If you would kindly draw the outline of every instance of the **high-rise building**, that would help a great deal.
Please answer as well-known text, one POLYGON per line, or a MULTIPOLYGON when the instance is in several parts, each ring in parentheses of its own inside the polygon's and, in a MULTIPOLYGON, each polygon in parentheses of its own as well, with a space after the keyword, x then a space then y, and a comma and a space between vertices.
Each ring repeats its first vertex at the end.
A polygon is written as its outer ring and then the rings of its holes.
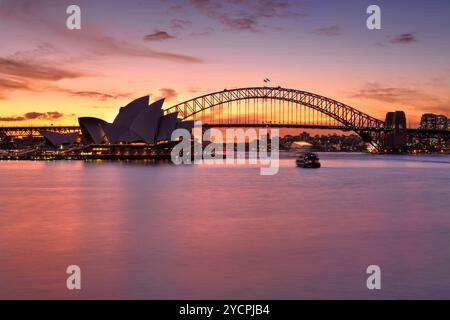
POLYGON ((448 118, 447 117, 443 115, 429 114, 423 114, 421 119, 420 126, 421 129, 443 130, 448 130, 449 126, 448 118))
POLYGON ((436 129, 439 130, 447 130, 448 126, 447 123, 448 120, 446 116, 442 115, 437 115, 436 118, 436 129))
POLYGON ((435 115, 433 114, 423 114, 421 118, 420 125, 420 129, 432 129, 435 127, 436 119, 435 115))

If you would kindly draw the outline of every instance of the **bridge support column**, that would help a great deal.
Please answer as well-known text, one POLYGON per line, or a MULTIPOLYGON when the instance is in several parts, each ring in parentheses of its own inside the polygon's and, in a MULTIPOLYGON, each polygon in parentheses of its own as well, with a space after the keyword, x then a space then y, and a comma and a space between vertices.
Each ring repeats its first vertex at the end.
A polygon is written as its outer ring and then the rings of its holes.
POLYGON ((384 149, 388 152, 400 152, 405 150, 407 141, 407 137, 406 116, 403 111, 397 111, 393 112, 389 112, 386 114, 385 125, 385 129, 386 129, 383 141, 383 145, 384 149))

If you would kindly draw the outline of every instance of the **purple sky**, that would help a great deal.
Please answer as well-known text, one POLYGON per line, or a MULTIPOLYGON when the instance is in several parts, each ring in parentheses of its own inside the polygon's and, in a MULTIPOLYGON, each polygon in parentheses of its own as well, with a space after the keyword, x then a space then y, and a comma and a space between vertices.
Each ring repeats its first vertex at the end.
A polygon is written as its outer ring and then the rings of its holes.
POLYGON ((305 0, 299 1, 189 0, 183 1, 13 0, 0 0, 0 125, 23 125, 43 123, 73 124, 78 116, 89 115, 111 120, 120 106, 137 97, 148 94, 154 98, 167 96, 166 107, 201 94, 226 88, 262 85, 262 79, 270 77, 272 85, 311 91, 341 101, 382 119, 387 111, 404 109, 413 125, 423 112, 450 113, 450 1, 411 1, 401 0, 379 1, 321 1, 305 0), (366 8, 371 4, 380 5, 382 12, 382 30, 367 30, 366 25, 366 8), (82 30, 66 30, 66 6, 76 4, 81 7, 82 30))

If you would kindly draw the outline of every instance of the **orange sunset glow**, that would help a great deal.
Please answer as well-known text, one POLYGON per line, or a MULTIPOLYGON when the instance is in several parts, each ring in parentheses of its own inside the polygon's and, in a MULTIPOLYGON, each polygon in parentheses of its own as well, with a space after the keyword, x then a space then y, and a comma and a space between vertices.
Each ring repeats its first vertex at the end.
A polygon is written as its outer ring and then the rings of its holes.
MULTIPOLYGON (((113 307, 101 306, 98 310, 130 316, 130 311, 165 319, 290 319, 304 313, 309 304, 315 314, 329 309, 336 317, 336 302, 371 300, 370 312, 379 310, 372 300, 400 301, 401 311, 412 310, 404 301, 450 299, 450 0, 0 0, 0 300, 56 300, 112 301, 113 307), (315 300, 334 305, 322 308, 315 300)), ((49 310, 44 315, 82 314, 80 307, 49 310)), ((13 301, 11 314, 30 309, 35 317, 42 305, 21 307, 13 301)), ((352 302, 346 315, 357 313, 352 302)))
POLYGON ((82 30, 68 30, 65 25, 67 1, 19 1, 0 1, 0 37, 5 44, 0 47, 0 126, 75 125, 79 116, 94 116, 111 122, 120 107, 137 97, 150 94, 152 100, 162 97, 166 98, 165 108, 202 94, 230 88, 262 85, 262 79, 271 78, 270 85, 309 91, 340 101, 382 120, 387 112, 400 109, 406 111, 408 124, 415 127, 423 113, 449 114, 450 105, 450 44, 448 33, 449 19, 440 15, 440 2, 432 4, 434 10, 420 10, 421 3, 410 2, 417 9, 402 13, 400 5, 389 2, 385 4, 386 20, 382 30, 368 30, 365 26, 365 5, 342 1, 340 14, 333 14, 336 3, 326 1, 320 4, 310 1, 290 3, 275 10, 255 4, 243 5, 242 11, 254 12, 251 21, 239 24, 233 13, 236 9, 233 5, 211 6, 201 1, 163 1, 137 2, 78 1, 82 11, 82 30), (415 12, 426 16, 417 21, 415 12), (433 18, 427 19, 427 14, 433 14, 433 18))

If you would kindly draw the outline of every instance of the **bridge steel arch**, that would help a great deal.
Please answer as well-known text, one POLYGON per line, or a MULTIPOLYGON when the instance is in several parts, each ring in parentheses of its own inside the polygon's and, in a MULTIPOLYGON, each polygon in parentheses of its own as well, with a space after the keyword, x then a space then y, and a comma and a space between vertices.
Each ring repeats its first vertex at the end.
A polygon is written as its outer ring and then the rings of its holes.
MULTIPOLYGON (((372 143, 375 147, 379 147, 381 142, 380 139, 385 126, 384 122, 343 103, 320 95, 304 91, 279 87, 249 87, 245 88, 228 89, 200 96, 183 102, 173 106, 165 110, 165 114, 177 112, 182 119, 189 119, 194 117, 203 111, 220 105, 236 101, 258 99, 268 99, 285 101, 305 106, 326 115, 342 124, 343 129, 356 132, 367 142, 372 143)), ((274 126, 283 127, 284 125, 274 125, 267 122, 265 123, 242 123, 234 126, 274 126)))

